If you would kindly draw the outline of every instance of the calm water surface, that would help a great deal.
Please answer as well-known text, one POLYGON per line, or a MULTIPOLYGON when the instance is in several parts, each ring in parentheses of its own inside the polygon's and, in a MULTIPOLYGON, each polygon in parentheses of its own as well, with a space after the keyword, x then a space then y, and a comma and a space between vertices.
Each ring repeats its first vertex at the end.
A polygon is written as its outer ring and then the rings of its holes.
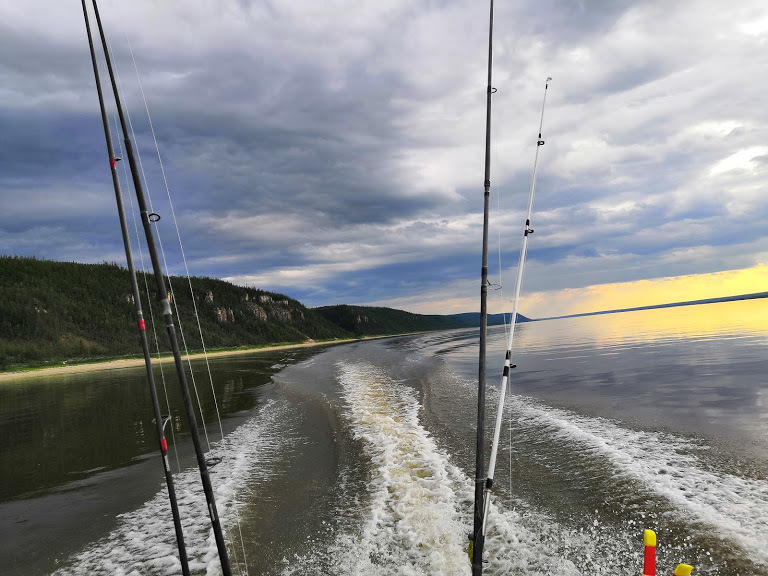
MULTIPOLYGON (((642 568, 642 528, 654 528, 659 534, 659 571, 671 573, 677 562, 692 563, 699 574, 768 574, 768 453, 767 447, 768 302, 748 301, 521 324, 516 337, 512 392, 508 399, 486 549, 488 574, 594 574, 639 573, 642 568)), ((211 469, 218 505, 228 527, 229 549, 237 574, 469 574, 466 544, 472 516, 477 330, 457 330, 320 348, 214 359, 210 364, 225 436, 223 447, 206 370, 195 371, 211 451, 224 461, 211 469)), ((180 574, 142 368, 4 383, 0 388, 0 561, 5 574, 180 574)), ((165 368, 176 450, 172 459, 193 571, 199 575, 218 571, 175 378, 165 368)), ((489 332, 489 430, 493 419, 505 343, 503 326, 489 332)))

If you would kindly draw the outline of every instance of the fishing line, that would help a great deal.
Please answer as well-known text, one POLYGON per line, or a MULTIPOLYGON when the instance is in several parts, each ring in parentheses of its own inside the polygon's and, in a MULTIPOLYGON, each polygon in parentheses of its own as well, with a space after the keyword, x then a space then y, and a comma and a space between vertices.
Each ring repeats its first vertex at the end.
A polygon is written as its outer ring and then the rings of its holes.
MULTIPOLYGON (((131 297, 133 301, 147 376, 147 380, 155 418, 154 422, 163 465, 167 491, 172 513, 182 573, 186 576, 190 574, 181 521, 172 474, 167 457, 167 444, 152 366, 151 355, 147 338, 141 296, 136 276, 129 233, 126 221, 119 176, 116 164, 121 158, 115 155, 107 111, 105 105, 95 49, 85 0, 81 1, 100 109, 116 200, 119 221, 125 252, 131 287, 131 297)), ((116 89, 109 53, 95 0, 93 5, 103 46, 105 59, 110 73, 113 89, 116 89)), ((132 156, 128 141, 128 156, 134 170, 135 166, 132 156)), ((119 101, 115 90, 115 103, 119 111, 119 101)), ((222 566, 226 568, 226 558, 222 561, 222 566)))
POLYGON ((144 92, 137 65, 130 41, 126 35, 126 39, 131 57, 133 62, 138 84, 145 108, 152 137, 154 142, 160 169, 166 192, 184 266, 194 309, 194 315, 197 321, 198 330, 205 360, 219 426, 221 435, 222 443, 224 443, 224 432, 219 408, 213 383, 212 373, 204 340, 193 288, 191 281, 191 276, 186 258, 176 215, 160 151, 147 101, 144 92))
MULTIPOLYGON (((226 455, 230 454, 228 445, 225 436, 219 407, 216 396, 210 364, 204 339, 190 274, 176 215, 155 131, 134 53, 129 39, 126 33, 126 40, 133 64, 155 148, 163 180, 185 270, 199 335, 206 364, 207 371, 221 437, 222 452, 226 455)), ((243 557, 243 563, 246 575, 248 572, 248 567, 241 524, 236 505, 233 509, 238 529, 243 557)), ((179 320, 180 329, 193 384, 197 393, 193 370, 182 328, 179 320)), ((178 310, 172 286, 171 293, 178 318, 179 316, 178 310)), ((210 451, 210 445, 205 424, 203 424, 210 451)), ((146 180, 142 165, 142 174, 146 180)), ((139 155, 139 162, 141 167, 141 159, 139 155)), ((169 276, 169 285, 172 283, 169 276)), ((165 262, 165 255, 163 251, 163 257, 165 262)), ((230 542, 230 547, 235 548, 230 542)), ((200 409, 202 418, 202 406, 200 409)), ((166 263, 166 272, 168 268, 166 263)))
MULTIPOLYGON (((170 302, 174 307, 180 335, 190 373, 190 377, 200 416, 201 423, 209 453, 212 449, 208 433, 203 410, 192 367, 181 318, 175 296, 162 240, 161 232, 156 221, 153 221, 154 227, 161 255, 170 297, 170 302)), ((136 137, 128 106, 126 105, 125 113, 133 140, 135 144, 136 154, 150 209, 154 213, 153 201, 140 154, 140 146, 136 137)), ((115 65, 115 75, 123 100, 127 102, 117 67, 115 65)), ((110 51, 113 51, 110 44, 110 51)))
MULTIPOLYGON (((503 221, 501 203, 501 187, 498 181, 495 187, 497 200, 496 215, 498 225, 496 226, 498 243, 497 253, 498 257, 498 273, 499 279, 497 287, 489 286, 489 288, 498 290, 499 294, 499 300, 502 312, 502 322, 504 327, 505 341, 509 337, 509 325, 507 321, 507 315, 503 311, 506 306, 503 290, 502 241, 503 226, 501 224, 503 221)), ((498 119, 496 124, 501 127, 493 131, 492 136, 493 144, 492 149, 494 165, 498 166, 499 146, 498 142, 503 139, 499 134, 505 125, 503 107, 496 106, 496 115, 498 119)), ((509 482, 508 491, 511 510, 513 482, 512 469, 512 416, 510 411, 508 417, 509 436, 508 451, 509 460, 508 481, 509 482)))
MULTIPOLYGON (((503 293, 502 240, 502 235, 504 227, 500 224, 503 223, 501 203, 501 187, 498 183, 496 186, 497 196, 497 217, 499 224, 497 227, 498 241, 498 251, 499 297, 502 313, 502 321, 504 328, 505 341, 509 336, 509 330, 511 322, 507 323, 507 315, 504 311, 506 304, 503 293)), ((507 417, 509 436, 509 440, 507 448, 508 458, 508 486, 509 508, 511 511, 512 507, 513 475, 512 470, 512 415, 510 410, 507 417)), ((498 166, 498 146, 499 134, 505 125, 503 107, 496 106, 497 123, 501 127, 493 132, 494 148, 494 160, 498 166)))
MULTIPOLYGON (((492 287, 498 291, 502 311, 505 306, 503 291, 502 262, 502 231, 503 227, 499 224, 503 221, 501 207, 501 187, 499 183, 495 185, 497 201, 496 214, 499 225, 497 225, 498 252, 498 277, 499 275, 498 287, 492 287)), ((499 146, 498 143, 500 130, 492 132, 493 145, 492 149, 493 153, 494 165, 498 165, 499 146)), ((505 337, 508 333, 508 325, 506 319, 506 314, 502 313, 502 319, 504 327, 505 337)), ((503 118, 500 118, 498 125, 504 126, 503 118)), ((497 116, 502 117, 502 113, 497 110, 497 116)))
MULTIPOLYGON (((190 394, 170 303, 171 298, 168 293, 162 267, 159 260, 155 238, 155 230, 150 224, 159 218, 154 212, 150 212, 147 206, 141 178, 139 172, 120 97, 120 92, 111 62, 110 51, 99 14, 96 0, 92 0, 93 7, 98 25, 105 57, 110 76, 115 102, 119 115, 134 187, 136 193, 156 284, 158 300, 162 307, 179 383, 189 424, 191 438, 194 446, 209 518, 224 576, 230 576, 231 572, 225 539, 216 503, 207 463, 200 441, 195 413, 190 394)), ((160 417, 156 407, 156 423, 160 417)), ((166 476, 170 478, 170 473, 166 467, 166 476)), ((111 159, 114 175, 114 158, 111 159)), ((83 0, 84 13, 85 5, 83 0)), ((161 445, 162 450, 166 449, 161 445)))
POLYGON ((490 500, 490 492, 492 488, 496 462, 500 432, 503 415, 510 370, 515 367, 511 362, 514 333, 517 320, 517 316, 529 235, 534 232, 531 226, 531 220, 537 171, 539 151, 545 142, 542 138, 542 132, 544 112, 548 87, 548 82, 552 79, 548 77, 545 86, 537 143, 523 235, 517 274, 509 334, 502 378, 499 388, 499 402, 494 430, 491 454, 484 494, 484 503, 485 513, 483 517, 483 532, 484 534, 490 500))
MULTIPOLYGON (((150 314, 150 322, 152 329, 157 356, 163 390, 166 403, 166 411, 169 416, 172 416, 172 410, 168 394, 161 353, 156 327, 153 307, 149 303, 148 307, 150 314)), ((132 195, 128 194, 131 211, 140 259, 144 286, 147 300, 151 304, 151 299, 147 273, 143 253, 143 249, 138 226, 135 206, 132 199, 132 195)), ((175 436, 174 424, 170 426, 174 456, 177 463, 177 468, 180 473, 181 468, 175 436)), ((130 182, 128 174, 128 168, 125 162, 122 162, 124 178, 128 187, 130 187, 130 182)), ((116 133, 119 133, 119 126, 116 111, 113 110, 113 118, 115 125, 116 133)), ((124 153, 122 145, 122 140, 118 138, 117 141, 121 156, 124 157, 124 153)))
MULTIPOLYGON (((496 213, 498 225, 496 225, 498 245, 497 249, 498 261, 498 274, 499 278, 498 285, 499 300, 502 312, 502 323, 504 327, 505 341, 508 337, 509 333, 509 326, 506 315, 503 311, 506 305, 503 292, 502 239, 503 226, 501 224, 503 221, 501 203, 501 187, 498 181, 495 187, 497 200, 496 213)), ((508 491, 511 509, 512 487, 512 417, 510 412, 508 418, 509 434, 508 453, 509 459, 508 482, 509 482, 508 491)), ((494 165, 498 165, 498 158, 499 154, 498 147, 500 129, 494 131, 492 135, 493 141, 493 155, 494 165)), ((505 125, 501 108, 497 106, 497 114, 498 119, 497 124, 502 127, 505 125)))
MULTIPOLYGON (((507 450, 508 460, 508 510, 514 510, 513 499, 513 416, 511 410, 507 410, 508 438, 507 450)), ((503 311, 507 304, 504 299, 503 293, 503 289, 502 246, 503 246, 502 237, 504 226, 497 226, 498 236, 499 278, 500 289, 499 289, 505 340, 509 338, 509 332, 511 325, 511 315, 508 322, 508 314, 503 311)), ((504 108, 500 106, 496 106, 499 127, 498 131, 494 131, 494 137, 503 130, 506 125, 504 118, 504 108)), ((497 184, 497 208, 499 223, 503 222, 501 203, 501 187, 497 184)))

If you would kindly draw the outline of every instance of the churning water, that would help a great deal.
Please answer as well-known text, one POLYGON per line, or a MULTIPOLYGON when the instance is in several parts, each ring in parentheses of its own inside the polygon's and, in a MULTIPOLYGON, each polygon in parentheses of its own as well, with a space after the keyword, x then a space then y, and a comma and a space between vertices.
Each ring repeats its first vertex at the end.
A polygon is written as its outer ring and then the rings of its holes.
MULTIPOLYGON (((767 445, 768 303, 755 300, 520 325, 505 419, 486 544, 486 574, 609 575, 642 571, 642 530, 650 527, 659 533, 659 573, 671 573, 678 562, 694 564, 695 574, 768 575, 768 456, 767 445)), ((225 410, 225 446, 209 424, 212 456, 223 458, 211 471, 219 509, 226 524, 234 573, 370 575, 470 574, 467 546, 472 519, 475 432, 477 331, 461 330, 368 341, 313 350, 216 359, 212 364, 215 385, 225 410)), ((0 561, 15 574, 179 574, 179 566, 160 465, 154 453, 150 410, 140 369, 105 375, 6 385, 0 392, 3 432, 17 448, 2 446, 5 485, 0 511, 0 561), (21 454, 67 454, 49 466, 21 454), (93 450, 80 450, 94 435, 110 437, 93 450), (94 416, 105 404, 121 408, 102 419, 94 416), (58 408, 45 408, 48 397, 55 397, 58 408)), ((175 434, 181 470, 175 473, 191 565, 195 574, 218 574, 218 558, 181 417, 175 434)), ((492 424, 505 344, 504 328, 494 327, 489 337, 488 430, 492 424)), ((205 419, 213 417, 203 397, 205 419)))

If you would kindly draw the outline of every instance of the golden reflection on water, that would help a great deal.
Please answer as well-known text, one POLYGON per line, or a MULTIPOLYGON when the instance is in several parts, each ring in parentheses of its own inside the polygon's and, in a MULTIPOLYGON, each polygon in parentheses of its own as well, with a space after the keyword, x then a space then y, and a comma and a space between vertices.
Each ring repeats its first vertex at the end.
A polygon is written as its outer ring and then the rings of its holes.
MULTIPOLYGON (((536 339, 542 343, 566 340, 573 343, 575 338, 589 346, 610 347, 675 339, 714 339, 756 337, 759 343, 768 344, 768 299, 749 300, 644 310, 537 322, 529 325, 537 335, 536 339)), ((521 344, 529 343, 535 346, 526 336, 526 328, 521 331, 521 344)))

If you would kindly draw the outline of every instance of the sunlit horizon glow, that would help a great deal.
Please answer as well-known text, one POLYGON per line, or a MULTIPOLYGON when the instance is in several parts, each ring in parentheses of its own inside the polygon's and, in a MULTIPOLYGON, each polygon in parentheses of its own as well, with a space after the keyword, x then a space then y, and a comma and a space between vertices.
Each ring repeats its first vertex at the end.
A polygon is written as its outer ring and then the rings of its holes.
MULTIPOLYGON (((607 348, 619 345, 633 345, 638 342, 663 341, 685 338, 689 340, 715 340, 726 338, 735 333, 742 335, 762 335, 768 338, 768 299, 758 299, 671 308, 662 308, 607 315, 567 318, 526 325, 533 326, 538 335, 546 334, 549 341, 556 342, 562 334, 572 334, 576 331, 582 341, 592 341, 596 348, 607 348)), ((526 330, 521 330, 517 345, 526 348, 526 330)))
POLYGON ((569 289, 534 293, 525 298, 520 307, 521 311, 525 310, 534 317, 557 316, 691 301, 732 296, 768 291, 768 266, 760 264, 752 268, 654 279, 589 286, 581 289, 569 289))
MULTIPOLYGON (((707 273, 587 286, 583 288, 533 292, 521 296, 519 311, 524 316, 539 318, 605 311, 741 295, 768 291, 768 266, 762 263, 750 268, 707 273)), ((433 301, 426 301, 422 298, 402 299, 376 302, 371 305, 399 308, 422 314, 449 314, 479 310, 479 289, 477 299, 463 298, 452 298, 445 294, 438 294, 433 301)), ((508 298, 503 306, 496 294, 490 293, 488 303, 489 313, 511 312, 512 304, 508 298)))

